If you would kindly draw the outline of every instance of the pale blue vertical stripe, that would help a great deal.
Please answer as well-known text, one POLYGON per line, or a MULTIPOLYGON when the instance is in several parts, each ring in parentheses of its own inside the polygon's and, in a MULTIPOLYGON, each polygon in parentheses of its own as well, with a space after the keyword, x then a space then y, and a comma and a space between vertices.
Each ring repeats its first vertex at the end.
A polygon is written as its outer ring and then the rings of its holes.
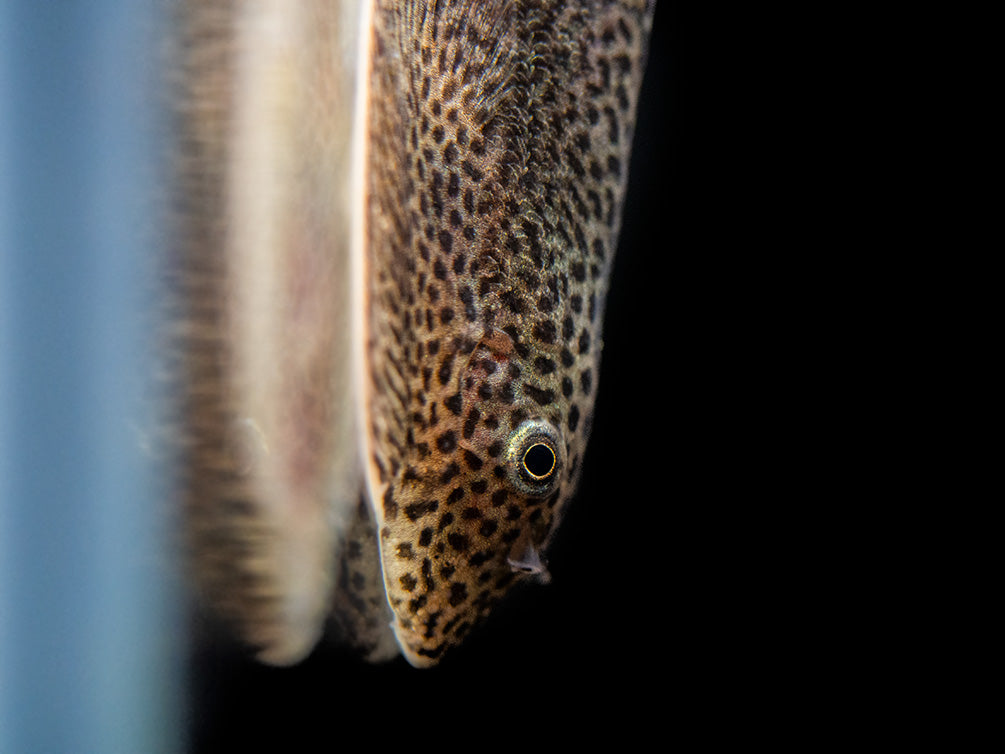
POLYGON ((170 553, 165 489, 147 442, 156 421, 145 385, 154 355, 150 278, 163 233, 159 229, 160 111, 158 0, 3 0, 0 4, 0 752, 165 752, 183 749, 178 710, 180 625, 170 553))

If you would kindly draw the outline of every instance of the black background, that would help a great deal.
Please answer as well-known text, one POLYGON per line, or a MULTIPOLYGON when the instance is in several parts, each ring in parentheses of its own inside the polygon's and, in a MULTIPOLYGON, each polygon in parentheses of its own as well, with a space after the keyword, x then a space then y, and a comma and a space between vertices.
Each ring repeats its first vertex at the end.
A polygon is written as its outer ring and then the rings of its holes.
MULTIPOLYGON (((778 590, 773 576, 786 567, 774 550, 791 511, 766 501, 783 495, 775 476, 799 450, 797 436, 778 444, 779 424, 771 417, 775 383, 772 289, 773 272, 762 249, 778 241, 770 154, 774 128, 763 124, 768 103, 761 95, 763 66, 751 70, 744 53, 758 54, 757 44, 725 45, 714 12, 700 19, 665 0, 657 9, 635 141, 623 227, 606 314, 602 370, 592 436, 579 491, 548 558, 553 583, 520 590, 462 647, 432 670, 416 671, 401 660, 371 667, 336 649, 321 646, 306 662, 290 670, 262 667, 221 645, 206 645, 192 657, 189 708, 192 747, 195 752, 228 751, 275 735, 310 749, 335 751, 357 739, 374 745, 465 741, 477 746, 499 738, 532 744, 543 730, 560 737, 610 733, 625 745, 675 737, 683 730, 755 724, 742 710, 773 682, 772 656, 800 627, 780 624, 776 610, 799 596, 798 590, 778 590)), ((730 19, 730 39, 743 40, 743 19, 730 19)))

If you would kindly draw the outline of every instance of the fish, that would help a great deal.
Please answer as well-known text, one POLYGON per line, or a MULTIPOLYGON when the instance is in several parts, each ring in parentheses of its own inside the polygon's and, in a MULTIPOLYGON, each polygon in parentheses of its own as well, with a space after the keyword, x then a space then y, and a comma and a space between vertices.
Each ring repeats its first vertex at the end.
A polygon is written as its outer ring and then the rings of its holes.
POLYGON ((285 666, 302 660, 327 634, 377 663, 401 654, 413 667, 432 667, 468 636, 519 583, 548 581, 547 553, 582 473, 598 387, 604 307, 621 219, 636 110, 654 9, 653 0, 370 2, 186 0, 178 8, 174 245, 166 274, 176 405, 178 487, 192 579, 199 597, 263 662, 285 666))

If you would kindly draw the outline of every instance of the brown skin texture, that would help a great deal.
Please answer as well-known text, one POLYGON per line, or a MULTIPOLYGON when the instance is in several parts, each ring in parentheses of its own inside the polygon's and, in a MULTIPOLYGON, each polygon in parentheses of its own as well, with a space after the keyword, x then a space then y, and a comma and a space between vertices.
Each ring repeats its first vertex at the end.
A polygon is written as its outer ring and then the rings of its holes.
POLYGON ((431 665, 468 633, 524 574, 513 563, 527 563, 546 546, 578 479, 596 392, 603 304, 616 240, 649 20, 644 4, 492 3, 379 3, 375 21, 368 165, 369 342, 368 423, 372 447, 370 484, 377 510, 385 584, 403 654, 416 666, 431 665), (526 427, 535 426, 556 463, 542 484, 528 485, 521 466, 526 427))

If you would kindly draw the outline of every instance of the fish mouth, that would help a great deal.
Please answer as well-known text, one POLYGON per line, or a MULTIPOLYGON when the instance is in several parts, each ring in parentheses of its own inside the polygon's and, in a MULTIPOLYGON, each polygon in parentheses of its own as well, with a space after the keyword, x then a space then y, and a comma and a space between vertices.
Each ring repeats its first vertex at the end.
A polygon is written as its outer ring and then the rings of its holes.
MULTIPOLYGON (((455 636, 450 634, 450 625, 466 619, 471 621, 466 624, 469 628, 481 623, 488 615, 490 606, 476 612, 442 610, 443 605, 434 597, 417 615, 403 619, 396 611, 390 626, 402 655, 410 665, 416 668, 427 668, 437 665, 451 648, 459 645, 466 634, 455 636), (446 620, 446 630, 436 631, 438 619, 446 620)), ((528 540, 511 549, 499 573, 509 576, 514 581, 535 582, 539 584, 549 584, 550 577, 540 548, 528 540)))
POLYGON ((421 634, 413 629, 405 626, 396 616, 391 627, 400 649, 401 654, 409 664, 416 668, 421 669, 432 667, 438 664, 443 655, 448 648, 447 644, 428 646, 429 642, 423 638, 421 634))

